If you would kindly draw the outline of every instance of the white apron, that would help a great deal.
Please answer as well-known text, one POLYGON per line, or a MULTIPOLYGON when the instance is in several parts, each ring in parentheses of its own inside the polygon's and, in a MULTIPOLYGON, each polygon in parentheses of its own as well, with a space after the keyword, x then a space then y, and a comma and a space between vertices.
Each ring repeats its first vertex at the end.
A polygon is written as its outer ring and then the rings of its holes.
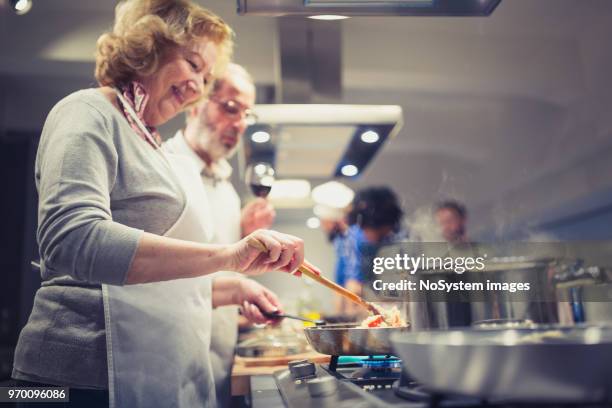
MULTIPOLYGON (((168 407, 216 407, 215 387, 209 354, 211 333, 212 281, 208 276, 163 282, 124 286, 102 285, 106 328, 110 407, 168 407)), ((198 242, 208 242, 211 238, 206 219, 200 216, 208 205, 198 173, 191 162, 178 155, 165 154, 158 151, 165 156, 183 191, 186 204, 180 217, 164 236, 198 242)), ((148 137, 153 138, 127 103, 128 111, 148 137)))

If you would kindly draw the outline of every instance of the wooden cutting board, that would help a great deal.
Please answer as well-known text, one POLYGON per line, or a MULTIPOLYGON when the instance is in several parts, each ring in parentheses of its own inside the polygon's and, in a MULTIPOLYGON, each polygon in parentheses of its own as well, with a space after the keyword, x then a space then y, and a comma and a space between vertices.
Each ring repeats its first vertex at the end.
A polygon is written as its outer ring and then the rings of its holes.
POLYGON ((307 360, 318 363, 324 363, 330 361, 330 356, 311 351, 311 352, 275 357, 245 357, 235 356, 234 364, 231 379, 231 390, 232 396, 242 396, 249 395, 250 391, 250 384, 249 380, 251 376, 262 375, 270 375, 277 371, 282 370, 287 368, 288 362, 295 360, 307 359, 307 360))
POLYGON ((285 366, 291 361, 306 359, 315 363, 328 363, 331 356, 318 353, 313 351, 303 353, 284 356, 268 357, 246 357, 236 356, 234 361, 236 365, 240 365, 246 367, 262 367, 285 366))

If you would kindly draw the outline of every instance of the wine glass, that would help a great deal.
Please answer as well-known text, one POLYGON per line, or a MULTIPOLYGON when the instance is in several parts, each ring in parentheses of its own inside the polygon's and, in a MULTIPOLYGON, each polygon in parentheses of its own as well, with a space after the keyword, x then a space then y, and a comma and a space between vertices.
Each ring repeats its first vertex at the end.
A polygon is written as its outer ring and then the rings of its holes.
POLYGON ((246 170, 246 183, 249 187, 255 196, 263 198, 267 197, 271 190, 275 179, 275 172, 273 167, 268 163, 260 162, 249 165, 246 170))

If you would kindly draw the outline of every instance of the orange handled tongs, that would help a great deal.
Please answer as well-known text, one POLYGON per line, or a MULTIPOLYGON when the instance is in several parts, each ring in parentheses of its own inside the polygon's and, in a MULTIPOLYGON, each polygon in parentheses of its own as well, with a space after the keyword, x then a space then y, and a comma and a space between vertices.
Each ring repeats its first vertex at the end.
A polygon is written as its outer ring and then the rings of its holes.
MULTIPOLYGON (((298 268, 299 272, 336 292, 354 302, 364 307, 374 314, 384 316, 383 310, 377 305, 366 301, 356 294, 339 285, 316 272, 314 267, 307 261, 305 260, 298 268)), ((252 247, 257 249, 262 252, 268 252, 267 247, 260 241, 256 238, 253 237, 248 240, 248 244, 252 247)))

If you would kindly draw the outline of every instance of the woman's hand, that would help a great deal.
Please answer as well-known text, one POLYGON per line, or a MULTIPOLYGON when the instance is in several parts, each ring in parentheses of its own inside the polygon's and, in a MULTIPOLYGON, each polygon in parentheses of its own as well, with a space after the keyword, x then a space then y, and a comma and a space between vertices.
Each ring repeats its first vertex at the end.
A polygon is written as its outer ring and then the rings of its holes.
POLYGON ((290 273, 294 273, 304 260, 304 244, 301 239, 291 235, 269 230, 257 230, 236 243, 228 247, 228 269, 243 273, 249 275, 255 275, 271 271, 278 270, 290 273), (252 242, 259 242, 265 247, 266 251, 261 248, 252 245, 252 242))
POLYGON ((240 277, 239 282, 236 286, 235 299, 235 303, 240 305, 241 311, 244 317, 254 324, 273 323, 278 322, 278 319, 271 319, 263 315, 262 311, 269 313, 282 313, 282 307, 276 295, 270 290, 258 283, 250 279, 240 277))
MULTIPOLYGON (((139 241, 137 250, 126 278, 125 284, 137 284, 200 276, 216 272, 229 270, 251 275, 277 270, 293 273, 298 276, 297 269, 304 260, 304 245, 302 240, 293 236, 273 231, 258 230, 234 244, 229 245, 207 244, 202 244, 159 236, 145 232, 139 241), (259 247, 254 247, 249 241, 258 243, 259 247)), ((306 263, 306 265, 316 273, 320 273, 316 268, 306 263)))

